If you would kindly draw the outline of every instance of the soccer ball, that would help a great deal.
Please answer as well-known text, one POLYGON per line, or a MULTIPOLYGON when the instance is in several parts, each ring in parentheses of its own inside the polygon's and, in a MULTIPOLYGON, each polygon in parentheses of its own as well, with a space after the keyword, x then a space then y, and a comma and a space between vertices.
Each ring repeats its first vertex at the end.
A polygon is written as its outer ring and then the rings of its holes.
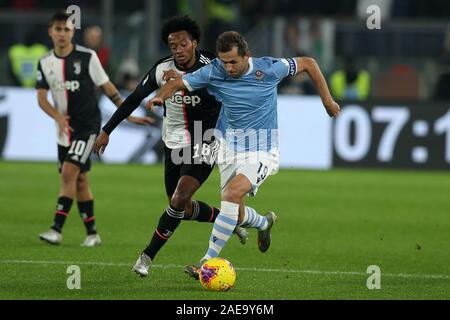
POLYGON ((202 286, 206 289, 212 291, 227 291, 231 289, 234 285, 236 280, 236 272, 232 264, 228 260, 221 258, 217 257, 208 260, 202 264, 199 274, 199 279, 202 286))

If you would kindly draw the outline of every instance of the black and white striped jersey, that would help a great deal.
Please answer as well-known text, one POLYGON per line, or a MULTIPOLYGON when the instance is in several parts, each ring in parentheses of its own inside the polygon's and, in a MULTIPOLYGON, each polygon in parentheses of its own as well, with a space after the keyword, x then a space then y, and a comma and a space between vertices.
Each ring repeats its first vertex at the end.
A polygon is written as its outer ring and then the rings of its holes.
MULTIPOLYGON (((201 135, 207 130, 215 127, 220 112, 221 104, 211 95, 207 92, 207 88, 191 92, 183 90, 176 92, 175 95, 165 101, 164 106, 164 113, 162 138, 168 148, 173 149, 184 147, 193 144, 194 132, 194 122, 201 122, 202 130, 201 135)), ((145 76, 132 94, 128 97, 120 108, 118 108, 113 116, 103 129, 108 134, 139 105, 142 100, 160 87, 165 83, 163 79, 164 71, 173 70, 180 74, 190 73, 210 63, 216 57, 213 53, 206 51, 196 51, 196 62, 192 67, 186 70, 180 69, 172 55, 159 60, 145 76)))
POLYGON ((62 137, 57 134, 58 140, 58 144, 62 146, 69 146, 73 135, 88 133, 99 133, 101 122, 101 116, 98 104, 95 90, 95 86, 101 86, 109 81, 108 77, 100 63, 97 54, 92 50, 75 44, 73 50, 67 57, 58 57, 53 50, 39 60, 38 68, 36 89, 49 89, 52 94, 55 107, 62 115, 66 115, 70 117, 69 122, 70 127, 75 130, 72 132, 65 132, 62 137))

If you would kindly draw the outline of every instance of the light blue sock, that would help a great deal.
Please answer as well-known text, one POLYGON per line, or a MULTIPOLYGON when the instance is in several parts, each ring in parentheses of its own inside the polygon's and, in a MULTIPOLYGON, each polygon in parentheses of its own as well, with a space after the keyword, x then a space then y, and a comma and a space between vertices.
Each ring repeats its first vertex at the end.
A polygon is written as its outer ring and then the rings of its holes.
POLYGON ((247 228, 256 228, 262 231, 266 229, 268 225, 267 217, 259 215, 257 211, 256 213, 256 210, 250 207, 245 207, 245 215, 240 227, 247 228))
POLYGON ((209 243, 209 247, 207 252, 201 261, 208 260, 218 256, 233 232, 236 226, 238 218, 239 212, 239 204, 222 201, 221 204, 220 212, 215 221, 211 235, 209 243))

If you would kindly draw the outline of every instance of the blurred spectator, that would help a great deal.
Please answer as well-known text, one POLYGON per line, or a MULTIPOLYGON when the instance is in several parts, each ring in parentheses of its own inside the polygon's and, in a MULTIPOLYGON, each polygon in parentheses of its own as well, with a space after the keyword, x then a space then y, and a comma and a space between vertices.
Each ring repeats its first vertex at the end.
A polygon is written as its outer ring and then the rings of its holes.
POLYGON ((284 34, 285 38, 284 41, 285 43, 283 52, 283 56, 289 57, 295 55, 299 52, 300 48, 299 41, 300 37, 298 27, 298 22, 296 19, 289 22, 288 23, 286 27, 286 30, 284 34))
POLYGON ((393 100, 393 99, 404 100, 418 100, 420 97, 420 79, 419 74, 413 66, 402 63, 394 63, 388 70, 381 73, 378 77, 374 87, 374 92, 373 96, 377 98, 393 100))
POLYGON ((447 27, 446 34, 445 32, 444 39, 443 52, 444 56, 450 55, 450 23, 447 27))
POLYGON ((279 90, 280 94, 291 95, 319 95, 313 83, 308 75, 304 73, 302 73, 292 78, 285 78, 280 84, 279 90))
POLYGON ((442 52, 443 57, 438 64, 438 68, 441 72, 438 78, 435 89, 433 97, 436 100, 450 100, 450 24, 449 24, 445 33, 444 38, 443 48, 442 52))
POLYGON ((434 97, 435 100, 446 100, 446 101, 450 100, 450 52, 448 52, 445 57, 441 60, 439 67, 439 69, 441 73, 439 77, 435 88, 434 97))
POLYGON ((334 72, 330 78, 330 83, 331 91, 334 97, 339 100, 345 99, 362 101, 368 99, 370 92, 371 81, 369 72, 363 69, 358 69, 353 58, 354 57, 346 57, 343 68, 334 72))
MULTIPOLYGON (((150 162, 145 159, 153 159, 157 162, 162 162, 164 155, 164 143, 162 140, 162 128, 164 112, 164 108, 154 108, 151 110, 147 109, 145 105, 148 99, 144 99, 141 103, 139 107, 135 112, 137 112, 136 116, 149 117, 155 121, 150 126, 129 126, 130 129, 139 130, 146 138, 138 148, 133 152, 128 161, 145 163, 150 162)), ((117 86, 121 93, 122 97, 126 97, 134 91, 139 83, 139 68, 137 63, 134 59, 128 58, 121 63, 118 69, 117 86)), ((108 119, 111 115, 107 115, 108 119)))
POLYGON ((104 46, 102 29, 98 26, 90 26, 84 31, 83 38, 84 45, 89 48, 95 50, 99 58, 100 62, 104 69, 108 72, 108 67, 110 67, 110 52, 111 52, 110 48, 105 45, 104 46))
POLYGON ((8 51, 8 59, 9 71, 11 79, 16 86, 27 87, 34 87, 36 82, 37 65, 40 58, 50 50, 47 47, 41 44, 34 42, 31 34, 27 35, 24 43, 18 43, 11 46, 8 51))
POLYGON ((35 8, 37 5, 37 1, 35 0, 12 0, 11 3, 11 7, 15 9, 13 10, 19 10, 23 11, 35 9, 35 8))
POLYGON ((118 69, 116 81, 117 87, 121 90, 125 90, 129 93, 134 91, 138 83, 139 72, 139 68, 138 64, 135 60, 131 58, 126 58, 128 59, 123 60, 118 69))
POLYGON ((215 44, 217 38, 222 32, 233 29, 233 23, 237 17, 238 12, 238 8, 233 0, 206 0, 201 2, 197 2, 197 7, 195 1, 185 0, 178 0, 178 12, 183 15, 189 15, 197 18, 197 20, 204 22, 204 29, 205 31, 202 36, 202 47, 213 52, 215 51, 215 44), (194 11, 204 11, 205 17, 199 16, 199 12, 194 11), (204 8, 199 9, 198 4, 203 5, 204 8))
POLYGON ((232 24, 235 20, 237 16, 237 8, 234 6, 233 1, 227 0, 206 0, 207 10, 207 22, 205 28, 209 32, 204 32, 203 38, 204 40, 204 47, 214 52, 216 45, 216 39, 222 32, 233 29, 233 25, 232 24))

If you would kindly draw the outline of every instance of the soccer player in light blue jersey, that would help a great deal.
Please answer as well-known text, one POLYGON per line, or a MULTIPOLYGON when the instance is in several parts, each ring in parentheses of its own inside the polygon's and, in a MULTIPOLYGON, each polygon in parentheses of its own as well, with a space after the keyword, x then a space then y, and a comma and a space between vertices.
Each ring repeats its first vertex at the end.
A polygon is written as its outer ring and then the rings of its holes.
POLYGON ((160 105, 179 90, 187 90, 191 91, 205 88, 222 103, 222 110, 218 121, 216 134, 220 143, 218 162, 221 178, 222 197, 220 212, 214 224, 207 252, 198 264, 186 267, 186 272, 193 277, 198 279, 198 271, 203 262, 219 255, 237 225, 248 228, 258 228, 258 247, 261 252, 267 252, 271 243, 271 229, 277 217, 273 211, 263 216, 259 214, 252 208, 245 206, 244 200, 246 195, 254 196, 257 190, 269 175, 275 174, 278 170, 279 160, 277 133, 277 85, 286 77, 291 77, 302 72, 307 72, 314 82, 328 115, 335 118, 341 109, 331 96, 325 79, 318 65, 312 58, 300 57, 284 59, 268 57, 251 58, 246 40, 237 32, 230 31, 221 34, 217 40, 218 59, 190 74, 168 81, 148 104, 150 108, 154 105, 160 105))

